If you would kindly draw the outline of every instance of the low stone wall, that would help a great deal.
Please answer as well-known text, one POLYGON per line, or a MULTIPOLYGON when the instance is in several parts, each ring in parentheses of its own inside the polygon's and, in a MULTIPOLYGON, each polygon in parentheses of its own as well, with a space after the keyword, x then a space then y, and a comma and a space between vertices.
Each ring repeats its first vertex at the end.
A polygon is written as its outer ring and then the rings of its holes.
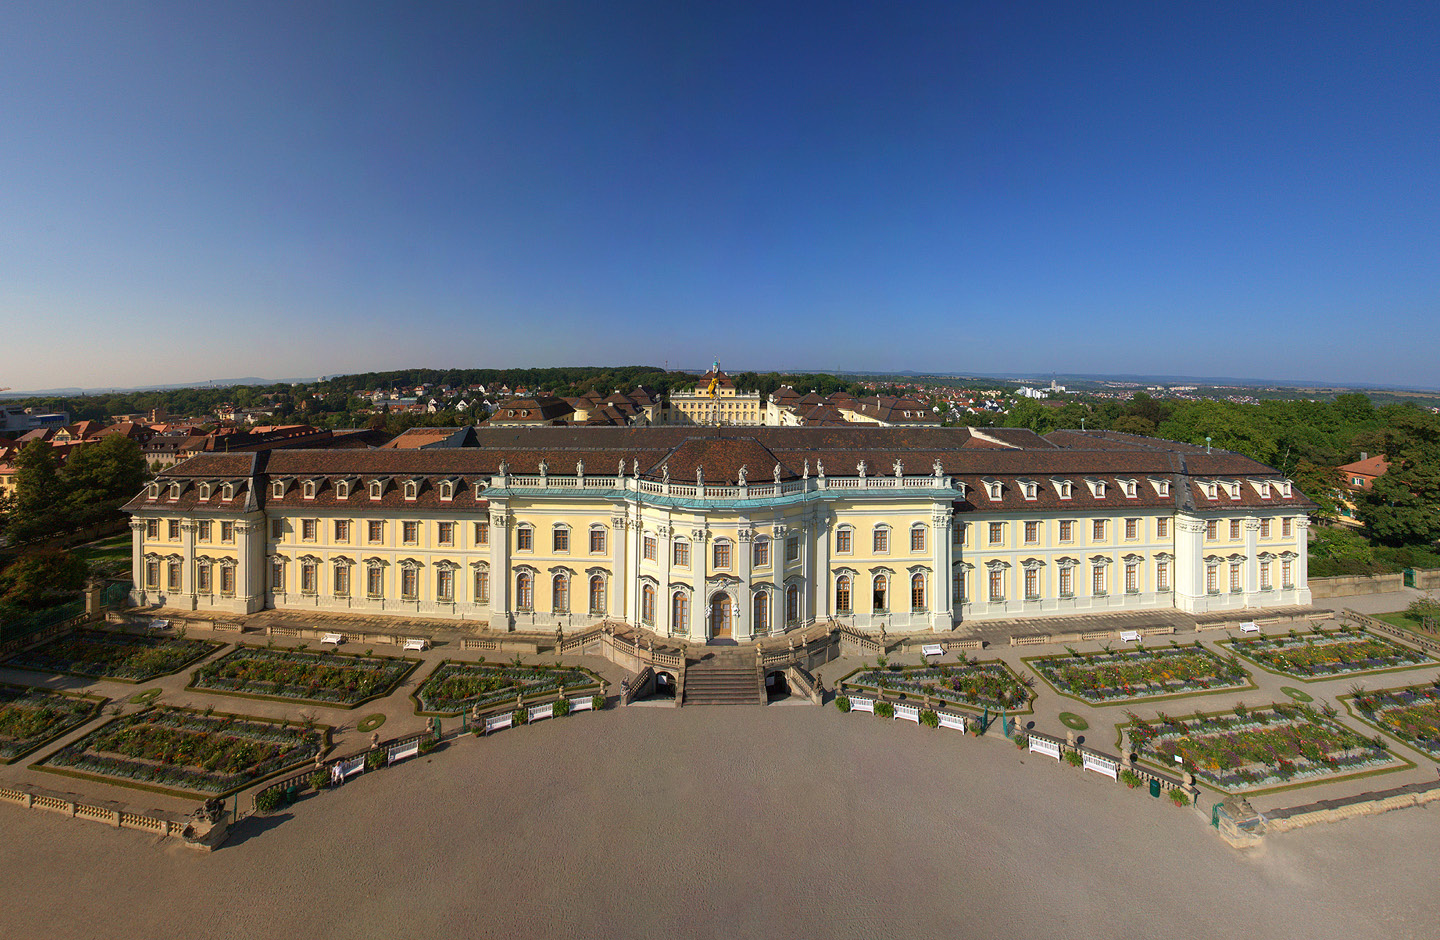
POLYGON ((61 794, 38 788, 19 785, 0 787, 0 802, 28 809, 53 812, 65 816, 97 822, 118 829, 129 829, 165 836, 177 836, 186 846, 210 852, 223 841, 226 828, 223 823, 217 826, 207 823, 198 827, 193 820, 152 811, 144 813, 133 811, 119 803, 86 803, 74 799, 74 794, 61 794))
POLYGON ((1440 589, 1440 569, 1414 569, 1414 586, 1419 590, 1430 591, 1440 589))
POLYGON ((1317 824, 1328 823, 1359 816, 1375 815, 1397 809, 1426 804, 1440 799, 1440 781, 1407 785, 1383 791, 1370 791, 1353 796, 1328 800, 1270 811, 1263 814, 1265 834, 1282 832, 1317 824))
MULTIPOLYGON (((1023 646, 1053 644, 1070 644, 1098 640, 1119 640, 1121 633, 1130 631, 1120 628, 1079 632, 1015 634, 1010 637, 1010 646, 1023 646)), ((1143 637, 1172 635, 1177 632, 1173 625, 1141 627, 1136 632, 1143 637)))
POLYGON ((1397 592, 1403 588, 1403 575, 1399 573, 1370 576, 1346 576, 1308 579, 1308 583, 1313 599, 1320 599, 1347 596, 1397 592))

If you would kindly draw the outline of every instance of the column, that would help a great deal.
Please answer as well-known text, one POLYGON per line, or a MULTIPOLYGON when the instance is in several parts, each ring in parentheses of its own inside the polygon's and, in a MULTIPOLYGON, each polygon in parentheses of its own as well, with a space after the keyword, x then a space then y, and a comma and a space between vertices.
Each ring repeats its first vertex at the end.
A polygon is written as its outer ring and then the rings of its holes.
POLYGON ((632 593, 627 565, 627 545, 628 529, 626 516, 619 513, 624 509, 623 504, 619 511, 613 511, 610 519, 611 531, 610 535, 612 556, 611 573, 608 584, 607 615, 626 620, 628 599, 632 593))
POLYGON ((1259 595, 1259 578, 1258 541, 1259 519, 1253 516, 1245 518, 1243 524, 1244 530, 1246 563, 1245 563, 1243 584, 1246 606, 1253 606, 1259 595))
POLYGON ((815 549, 813 570, 807 571, 807 582, 814 585, 815 617, 818 621, 828 619, 830 615, 830 588, 831 584, 830 563, 830 547, 829 534, 832 522, 828 508, 822 505, 816 508, 815 539, 815 549))
POLYGON ((1204 556, 1205 521, 1200 518, 1184 514, 1177 514, 1175 518, 1175 551, 1173 581, 1176 608, 1186 612, 1201 612, 1209 608, 1205 587, 1204 556))
POLYGON ((198 605, 195 583, 195 567, 197 522, 191 519, 181 521, 183 552, 181 593, 188 599, 188 609, 195 610, 198 605))
POLYGON ((817 520, 820 509, 813 507, 799 516, 802 583, 800 597, 799 626, 804 627, 818 619, 817 612, 823 602, 828 609, 828 585, 823 579, 823 574, 817 570, 816 558, 817 548, 815 544, 817 520))
POLYGON ((629 554, 627 577, 627 622, 633 625, 640 624, 640 574, 643 563, 643 550, 644 522, 643 507, 638 502, 629 511, 627 521, 627 538, 632 540, 628 550, 629 554))
POLYGON ((490 613, 489 630, 507 632, 511 629, 510 604, 511 588, 510 551, 510 517, 504 504, 496 506, 493 500, 490 509, 490 613))
POLYGON ((1308 515, 1299 515, 1295 522, 1296 553, 1294 579, 1295 587, 1295 604, 1312 604, 1312 595, 1308 585, 1308 530, 1310 523, 1308 515))
POLYGON ((754 631, 753 618, 753 597, 751 583, 753 568, 754 531, 750 528, 748 520, 742 518, 738 529, 736 568, 740 582, 735 592, 735 607, 733 619, 733 634, 737 639, 753 637, 754 631))
POLYGON ((130 600, 138 606, 148 602, 144 597, 145 588, 144 579, 144 561, 143 563, 145 521, 131 518, 130 526, 132 533, 132 575, 133 587, 130 600))
POLYGON ((667 636, 674 635, 673 608, 670 599, 671 568, 673 561, 673 536, 677 533, 669 524, 658 526, 657 533, 657 558, 660 570, 659 581, 660 587, 656 613, 657 619, 656 632, 667 636))
POLYGON ((951 543, 951 523, 950 506, 938 501, 932 510, 932 570, 930 590, 933 630, 938 631, 948 631, 954 627, 954 617, 952 596, 951 543))
POLYGON ((709 565, 708 528, 697 528, 692 530, 692 586, 691 609, 691 636, 702 642, 711 638, 711 625, 708 620, 709 608, 706 593, 706 573, 709 565))
POLYGON ((253 613, 256 594, 255 586, 252 582, 257 566, 255 558, 256 554, 257 531, 262 527, 253 521, 237 521, 235 525, 237 562, 236 569, 236 595, 234 601, 237 611, 243 613, 253 613))

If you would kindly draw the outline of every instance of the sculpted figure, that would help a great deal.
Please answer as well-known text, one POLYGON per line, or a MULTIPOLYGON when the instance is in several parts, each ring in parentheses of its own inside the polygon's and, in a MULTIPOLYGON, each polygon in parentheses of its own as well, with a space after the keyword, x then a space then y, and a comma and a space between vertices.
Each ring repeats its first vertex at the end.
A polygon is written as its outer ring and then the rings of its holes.
POLYGON ((668 484, 670 479, 668 464, 662 464, 662 483, 668 484))
POLYGON ((742 465, 738 471, 738 483, 741 487, 746 485, 747 469, 745 465, 742 465))
POLYGON ((894 475, 898 478, 903 477, 903 463, 898 459, 896 459, 893 464, 894 475))

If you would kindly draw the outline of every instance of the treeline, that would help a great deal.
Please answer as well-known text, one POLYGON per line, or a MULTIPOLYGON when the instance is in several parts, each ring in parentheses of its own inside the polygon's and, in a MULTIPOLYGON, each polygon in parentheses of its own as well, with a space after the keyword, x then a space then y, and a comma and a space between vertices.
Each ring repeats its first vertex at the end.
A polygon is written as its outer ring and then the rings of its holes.
POLYGON ((54 447, 43 441, 31 441, 13 460, 16 472, 14 493, 0 498, 0 533, 7 536, 12 544, 36 541, 80 528, 118 520, 120 506, 136 495, 150 476, 141 448, 132 440, 115 434, 75 448, 61 467, 57 463, 54 447))

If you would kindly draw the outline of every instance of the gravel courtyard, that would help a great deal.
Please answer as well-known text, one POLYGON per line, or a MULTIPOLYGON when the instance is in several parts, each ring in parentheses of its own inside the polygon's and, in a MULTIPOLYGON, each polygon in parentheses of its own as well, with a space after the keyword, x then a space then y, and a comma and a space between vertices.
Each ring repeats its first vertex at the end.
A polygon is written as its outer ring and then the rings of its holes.
POLYGON ((1440 830, 1435 811, 1416 809, 1273 837, 1251 855, 1230 850, 1194 814, 1045 758, 1021 753, 1006 744, 805 706, 761 708, 633 708, 560 720, 457 743, 420 761, 368 776, 274 816, 245 819, 227 846, 209 857, 83 822, 4 807, 0 873, 9 889, 0 920, 5 936, 62 938, 347 937, 641 938, 646 937, 1233 937, 1431 937, 1440 905, 1423 874, 1440 830))

